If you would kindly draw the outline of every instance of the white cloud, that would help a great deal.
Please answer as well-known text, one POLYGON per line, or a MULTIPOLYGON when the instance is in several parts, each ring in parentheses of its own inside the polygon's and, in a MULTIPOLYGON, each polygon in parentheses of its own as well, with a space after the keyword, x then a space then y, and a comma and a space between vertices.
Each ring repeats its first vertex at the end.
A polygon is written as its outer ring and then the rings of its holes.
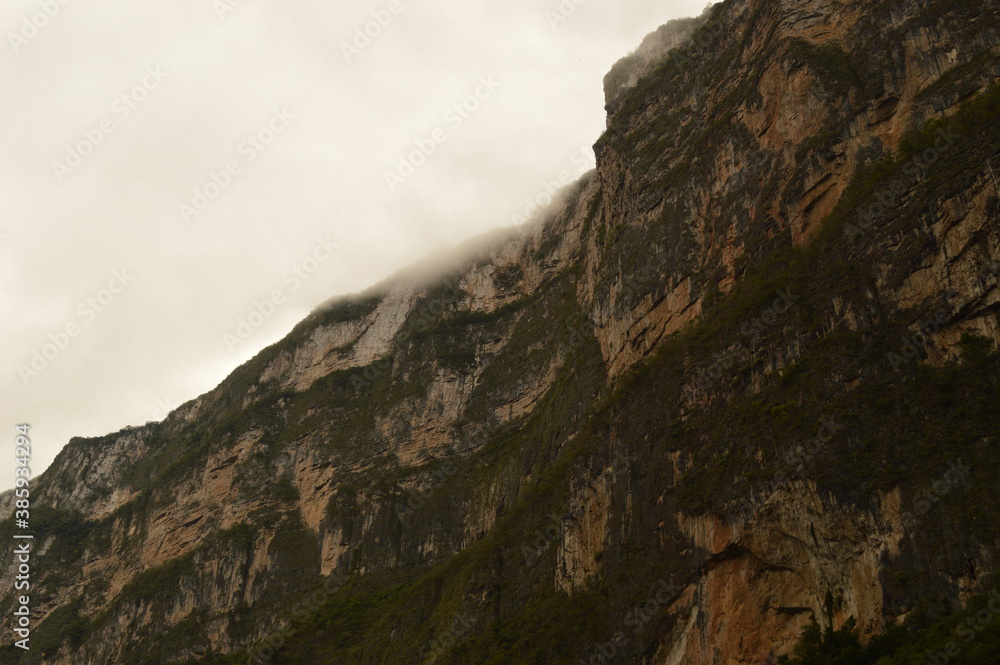
POLYGON ((221 22, 210 0, 70 1, 14 53, 9 41, 40 8, 39 1, 15 0, 1 6, 0 80, 6 90, 0 135, 0 276, 3 282, 3 423, 31 422, 35 436, 34 472, 44 470, 71 435, 98 435, 152 418, 167 403, 176 405, 211 388, 251 353, 280 338, 312 308, 336 294, 356 292, 437 249, 503 225, 567 165, 575 150, 596 140, 604 126, 602 77, 615 61, 637 47, 643 36, 671 18, 701 13, 705 2, 587 1, 553 31, 544 14, 559 1, 514 0, 485 7, 439 0, 410 1, 349 64, 341 48, 386 0, 337 5, 310 0, 245 0, 221 22), (222 339, 257 300, 283 286, 282 274, 329 234, 342 243, 341 251, 295 291, 238 352, 230 353, 222 339), (388 190, 384 175, 414 143, 442 123, 442 114, 490 76, 503 83, 395 193, 388 190), (79 318, 78 305, 106 285, 112 271, 125 267, 135 273, 135 281, 61 350, 44 371, 24 384, 17 371, 55 334, 79 318), (177 209, 231 160, 240 160, 240 173, 188 227, 177 209), (61 183, 51 165, 108 117, 114 128, 61 183), (241 143, 267 125, 274 109, 288 108, 296 120, 251 162, 240 153, 241 143), (170 74, 122 117, 111 105, 142 82, 150 66, 170 74))

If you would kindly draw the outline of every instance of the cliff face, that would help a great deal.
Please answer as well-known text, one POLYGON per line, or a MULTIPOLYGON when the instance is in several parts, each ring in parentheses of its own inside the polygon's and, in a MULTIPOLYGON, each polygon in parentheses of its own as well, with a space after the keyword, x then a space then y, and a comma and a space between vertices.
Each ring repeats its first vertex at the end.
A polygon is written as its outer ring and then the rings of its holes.
MULTIPOLYGON (((853 615, 863 635, 874 635, 932 599, 957 607, 994 578, 1000 544, 995 491, 998 376, 1000 269, 998 100, 1000 15, 989 3, 903 0, 866 2, 748 0, 717 5, 702 18, 661 29, 608 76, 608 130, 595 147, 597 166, 536 223, 470 245, 467 259, 430 279, 405 273, 359 297, 329 303, 210 392, 157 422, 97 439, 74 439, 35 486, 33 516, 37 539, 32 651, 3 651, 4 662, 88 665, 201 661, 239 663, 277 648, 278 663, 512 662, 757 663, 787 651, 811 617, 838 625, 853 615)), ((12 516, 13 497, 3 496, 0 517, 12 516)), ((12 568, 0 577, 3 593, 13 588, 12 568)), ((10 561, 9 519, 1 546, 10 561)))

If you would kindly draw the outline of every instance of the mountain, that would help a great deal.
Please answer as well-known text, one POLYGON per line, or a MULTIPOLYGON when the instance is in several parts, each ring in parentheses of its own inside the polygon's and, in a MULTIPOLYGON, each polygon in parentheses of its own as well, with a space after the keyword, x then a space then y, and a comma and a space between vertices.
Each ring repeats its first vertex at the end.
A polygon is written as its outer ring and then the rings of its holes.
MULTIPOLYGON (((605 78, 609 126, 594 148, 598 164, 535 221, 470 243, 461 260, 408 270, 367 292, 326 304, 216 387, 157 422, 93 439, 73 439, 31 489, 30 652, 13 646, 14 610, 1 617, 3 663, 97 665, 184 663, 640 663, 694 665, 770 662, 790 652, 797 662, 830 662, 834 639, 856 640, 853 664, 878 652, 897 662, 949 662, 953 643, 969 664, 997 662, 998 572, 1000 340, 1000 4, 959 0, 726 0, 700 16, 659 29, 605 78), (945 649, 928 661, 918 650, 945 649)), ((2 560, 15 562, 14 496, 0 498, 2 560)), ((1 606, 15 608, 14 566, 0 577, 1 606)))

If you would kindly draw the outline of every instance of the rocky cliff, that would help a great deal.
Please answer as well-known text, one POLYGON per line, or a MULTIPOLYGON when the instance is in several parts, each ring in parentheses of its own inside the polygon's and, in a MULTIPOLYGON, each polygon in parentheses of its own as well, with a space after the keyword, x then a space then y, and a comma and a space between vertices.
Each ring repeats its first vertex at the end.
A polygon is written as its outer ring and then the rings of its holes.
MULTIPOLYGON (((361 295, 327 303, 213 390, 156 422, 95 439, 73 439, 34 487, 31 651, 9 647, 11 614, 1 617, 4 662, 86 665, 181 663, 653 663, 657 665, 759 663, 788 652, 809 620, 839 626, 852 615, 865 639, 916 614, 948 614, 995 585, 1000 537, 996 485, 1000 319, 1000 93, 1000 7, 961 1, 728 0, 695 19, 659 31, 608 75, 608 129, 595 146, 597 165, 536 221, 471 243, 458 263, 403 273, 361 295)), ((12 562, 13 496, 0 498, 3 559, 12 562)), ((13 606, 14 567, 0 576, 4 608, 13 606)))

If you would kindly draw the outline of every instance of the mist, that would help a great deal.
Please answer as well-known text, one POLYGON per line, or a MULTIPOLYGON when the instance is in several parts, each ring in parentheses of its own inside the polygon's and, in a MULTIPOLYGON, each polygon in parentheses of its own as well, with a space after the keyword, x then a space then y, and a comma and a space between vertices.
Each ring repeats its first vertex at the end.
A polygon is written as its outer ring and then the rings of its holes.
POLYGON ((439 1, 412 3, 401 0, 334 5, 306 0, 156 0, 139 4, 113 0, 12 0, 0 8, 5 43, 0 70, 5 89, 0 152, 0 277, 3 281, 3 419, 11 440, 17 423, 32 424, 32 473, 44 471, 71 436, 96 436, 155 419, 209 389, 331 297, 362 291, 407 267, 493 229, 518 224, 554 187, 593 168, 592 145, 605 127, 602 79, 611 66, 668 19, 701 14, 706 2, 515 1, 483 7, 439 1))

